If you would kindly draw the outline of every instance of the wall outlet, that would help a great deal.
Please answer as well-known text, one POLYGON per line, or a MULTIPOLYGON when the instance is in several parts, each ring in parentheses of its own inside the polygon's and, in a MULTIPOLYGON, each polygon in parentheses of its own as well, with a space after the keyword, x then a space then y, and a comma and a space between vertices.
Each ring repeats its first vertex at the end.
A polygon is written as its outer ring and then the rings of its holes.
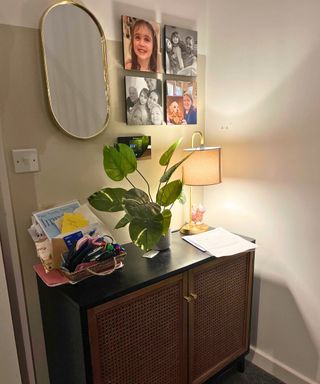
POLYGON ((35 172, 39 171, 39 167, 37 150, 35 149, 13 149, 12 152, 15 170, 16 173, 35 172))

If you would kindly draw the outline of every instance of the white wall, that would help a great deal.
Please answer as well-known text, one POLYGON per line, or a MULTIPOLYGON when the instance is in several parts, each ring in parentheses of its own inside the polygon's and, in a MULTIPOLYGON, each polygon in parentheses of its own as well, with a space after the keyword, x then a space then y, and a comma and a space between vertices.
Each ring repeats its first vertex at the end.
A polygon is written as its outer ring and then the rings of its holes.
POLYGON ((320 263, 319 252, 320 164, 320 75, 320 26, 319 22, 320 4, 317 0, 300 1, 296 0, 232 0, 228 1, 216 0, 208 3, 209 11, 207 61, 206 138, 209 145, 223 145, 223 184, 205 189, 205 200, 208 210, 208 221, 216 226, 220 225, 230 230, 256 238, 259 245, 256 255, 254 307, 252 326, 252 343, 255 347, 254 360, 290 384, 303 382, 320 383, 320 281, 319 277, 320 263))

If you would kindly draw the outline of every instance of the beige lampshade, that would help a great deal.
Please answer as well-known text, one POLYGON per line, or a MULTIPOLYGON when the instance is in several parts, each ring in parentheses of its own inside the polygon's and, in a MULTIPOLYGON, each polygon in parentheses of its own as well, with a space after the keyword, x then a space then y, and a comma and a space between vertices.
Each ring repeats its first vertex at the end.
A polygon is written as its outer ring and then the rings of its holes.
POLYGON ((182 175, 183 183, 187 185, 196 186, 200 186, 211 185, 221 183, 221 147, 199 147, 195 148, 184 149, 186 151, 194 153, 183 163, 182 170, 182 175))

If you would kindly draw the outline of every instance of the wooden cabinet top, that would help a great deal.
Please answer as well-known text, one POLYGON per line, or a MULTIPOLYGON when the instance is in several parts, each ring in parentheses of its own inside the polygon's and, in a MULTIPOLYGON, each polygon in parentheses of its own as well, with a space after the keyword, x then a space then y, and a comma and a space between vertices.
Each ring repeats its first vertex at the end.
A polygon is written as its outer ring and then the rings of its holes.
MULTIPOLYGON (((172 233, 170 249, 161 252, 152 259, 142 257, 144 252, 131 243, 123 245, 127 253, 124 262, 124 267, 105 277, 91 277, 74 285, 65 285, 46 289, 55 290, 57 294, 61 294, 68 297, 75 305, 83 309, 87 309, 95 306, 164 279, 177 274, 217 258, 199 250, 183 240, 179 232, 172 233)), ((254 241, 252 238, 244 237, 250 241, 254 241)))

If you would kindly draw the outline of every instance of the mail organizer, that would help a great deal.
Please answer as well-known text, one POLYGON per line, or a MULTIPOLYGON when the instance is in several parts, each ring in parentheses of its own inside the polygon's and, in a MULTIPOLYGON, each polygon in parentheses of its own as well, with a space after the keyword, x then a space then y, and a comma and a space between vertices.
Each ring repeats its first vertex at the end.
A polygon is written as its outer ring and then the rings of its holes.
POLYGON ((150 259, 142 258, 142 251, 132 244, 123 245, 127 253, 125 266, 106 277, 93 277, 72 286, 47 287, 38 277, 38 284, 50 379, 51 384, 77 383, 104 384, 172 384, 203 383, 229 365, 234 363, 243 368, 244 356, 248 352, 254 257, 254 250, 231 256, 219 258, 211 257, 182 240, 179 233, 173 233, 171 248, 150 259))

